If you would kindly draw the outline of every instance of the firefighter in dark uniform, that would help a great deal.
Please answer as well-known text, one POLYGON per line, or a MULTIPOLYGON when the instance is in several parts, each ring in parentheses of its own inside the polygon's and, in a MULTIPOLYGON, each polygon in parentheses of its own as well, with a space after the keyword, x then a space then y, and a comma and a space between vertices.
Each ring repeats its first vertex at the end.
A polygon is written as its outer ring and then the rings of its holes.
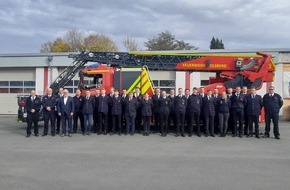
POLYGON ((82 112, 84 120, 84 128, 85 134, 82 135, 91 135, 91 129, 93 118, 94 109, 95 105, 95 97, 93 96, 91 96, 91 94, 90 90, 87 90, 86 92, 86 96, 84 96, 82 102, 83 100, 83 107, 82 112))
POLYGON ((253 127, 253 121, 255 124, 255 134, 256 138, 260 138, 259 135, 259 116, 261 112, 262 104, 262 98, 261 96, 256 94, 256 90, 253 86, 253 88, 251 88, 251 92, 250 94, 246 96, 246 102, 245 111, 248 123, 249 129, 249 131, 247 128, 247 137, 252 137, 253 127))
MULTIPOLYGON (((188 104, 187 104, 185 116, 186 129, 189 130, 190 126, 191 118, 190 117, 190 113, 189 109, 188 104)), ((185 95, 184 95, 186 99, 187 102, 190 95, 190 90, 189 89, 185 89, 185 95)))
POLYGON ((168 97, 170 100, 171 101, 170 106, 170 111, 168 121, 168 126, 170 132, 171 130, 171 122, 173 122, 173 129, 176 125, 175 120, 175 112, 174 103, 175 93, 175 89, 172 89, 171 88, 170 93, 168 97))
MULTIPOLYGON (((56 107, 56 113, 55 111, 56 115, 56 134, 59 134, 60 132, 61 118, 62 117, 58 115, 57 106, 56 107)), ((63 88, 59 88, 59 91, 57 95, 55 96, 56 98, 57 103, 56 103, 58 106, 59 100, 62 96, 63 98, 63 90, 64 90, 63 88)))
MULTIPOLYGON (((228 128, 226 132, 226 134, 228 130, 229 132, 229 130, 233 132, 232 133, 234 132, 233 127, 233 121, 232 108, 230 108, 230 110, 228 122, 228 128)), ((233 88, 227 88, 227 97, 230 101, 233 94, 233 88)))
POLYGON ((189 131, 189 136, 191 137, 193 133, 193 128, 194 122, 196 125, 196 133, 198 137, 201 137, 200 132, 200 117, 202 105, 202 100, 201 96, 198 95, 198 89, 195 87, 194 86, 192 95, 188 98, 187 105, 189 112, 191 120, 190 122, 189 131))
POLYGON ((54 95, 52 94, 52 90, 53 89, 49 88, 47 90, 47 95, 44 96, 42 100, 43 111, 44 121, 44 128, 42 136, 47 136, 48 132, 48 128, 49 122, 50 120, 51 128, 51 135, 54 136, 55 136, 55 108, 57 104, 56 103, 56 99, 54 95))
POLYGON ((162 91, 161 96, 161 98, 159 100, 159 110, 160 118, 161 136, 163 137, 167 136, 168 130, 168 119, 170 111, 170 105, 171 101, 170 100, 167 96, 166 91, 162 91))
POLYGON ((149 94, 147 93, 145 93, 144 98, 140 101, 141 107, 141 112, 143 119, 143 136, 149 136, 150 132, 150 120, 152 116, 152 112, 153 104, 152 99, 149 98, 149 94))
POLYGON ((160 119, 159 112, 158 101, 161 96, 160 93, 160 88, 156 88, 155 90, 155 94, 152 96, 153 104, 154 121, 154 129, 155 127, 154 132, 158 133, 157 132, 161 129, 159 128, 160 126, 160 119))
POLYGON ((104 89, 101 90, 101 95, 99 96, 97 100, 98 100, 97 104, 98 106, 97 111, 98 109, 98 127, 99 127, 98 131, 98 135, 102 134, 107 135, 108 116, 108 115, 110 100, 110 96, 107 96, 106 94, 106 90, 104 89))
MULTIPOLYGON (((245 106, 244 111, 244 136, 245 134, 248 138, 249 134, 249 125, 247 113, 246 108, 245 106)), ((247 86, 243 86, 242 91, 242 92, 247 98, 248 93, 248 89, 247 86)))
POLYGON ((111 135, 114 135, 116 131, 116 127, 118 130, 118 134, 121 135, 121 130, 122 132, 121 125, 122 107, 122 99, 120 95, 119 97, 119 91, 117 90, 114 91, 114 95, 111 99, 111 103, 112 107, 111 111, 112 119, 112 131, 111 135))
POLYGON ((111 111, 112 107, 111 103, 111 99, 114 95, 114 92, 115 88, 113 87, 110 88, 110 93, 108 94, 109 100, 109 105, 107 117, 108 117, 107 122, 107 129, 108 127, 107 131, 110 132, 108 131, 112 130, 112 118, 111 111))
POLYGON ((136 128, 139 134, 141 131, 141 124, 142 120, 141 109, 142 109, 140 105, 140 101, 142 100, 142 96, 140 92, 140 88, 138 87, 136 87, 135 90, 134 96, 137 100, 138 101, 138 105, 136 118, 135 125, 136 123, 136 128))
POLYGON ((94 111, 93 116, 94 114, 93 118, 94 122, 93 123, 93 129, 94 133, 97 133, 98 129, 98 99, 100 95, 100 89, 96 89, 95 92, 95 102, 94 111))
POLYGON ((204 97, 202 102, 203 106, 203 116, 205 120, 205 137, 208 137, 210 133, 210 136, 215 137, 214 132, 214 122, 216 106, 215 103, 216 103, 213 96, 212 95, 212 91, 210 90, 208 90, 207 93, 208 94, 204 97))
POLYGON ((127 97, 127 91, 128 90, 124 89, 122 91, 121 99, 122 97, 121 101, 122 99, 122 110, 121 123, 122 129, 124 132, 126 127, 125 114, 125 109, 124 102, 127 97))
MULTIPOLYGON (((202 123, 201 127, 201 131, 202 129, 204 132, 205 128, 205 121, 203 115, 203 106, 201 109, 200 119, 200 123, 202 123)), ((199 96, 201 97, 202 101, 205 96, 205 91, 204 87, 200 87, 199 92, 199 96)))
MULTIPOLYGON (((220 133, 219 124, 219 118, 217 112, 218 114, 217 105, 215 111, 216 115, 215 113, 214 126, 214 132, 215 134, 219 134, 220 133)), ((217 103, 220 98, 220 96, 218 94, 218 90, 216 87, 213 91, 213 96, 215 103, 216 106, 217 104, 217 103)))
POLYGON ((236 87, 236 92, 231 97, 231 113, 233 117, 233 137, 236 137, 239 130, 239 136, 241 139, 243 136, 244 131, 243 127, 244 109, 246 103, 246 99, 244 94, 241 93, 241 87, 236 87), (237 128, 237 120, 239 123, 239 129, 238 131, 237 128))
POLYGON ((27 133, 26 137, 30 137, 31 133, 32 123, 34 126, 34 134, 35 136, 39 136, 38 132, 38 128, 39 112, 41 108, 41 100, 36 94, 35 90, 33 90, 32 89, 31 94, 26 100, 25 104, 25 108, 27 112, 27 133))
POLYGON ((187 101, 184 95, 183 94, 183 89, 181 88, 178 89, 178 94, 174 99, 174 105, 176 113, 176 134, 175 136, 177 137, 181 135, 183 137, 185 137, 184 130, 184 124, 186 108, 187 104, 186 106, 187 101))
POLYGON ((133 97, 133 92, 130 92, 128 96, 128 98, 126 98, 124 104, 125 104, 125 108, 126 126, 126 131, 125 135, 128 135, 130 132, 130 135, 134 135, 135 131, 135 122, 137 111, 138 103, 137 99, 133 97))
POLYGON ((75 96, 73 97, 74 101, 75 107, 73 118, 73 133, 77 133, 78 124, 78 120, 80 120, 81 131, 84 136, 85 132, 84 125, 84 120, 82 111, 83 107, 83 98, 81 94, 81 90, 77 88, 75 96))
POLYGON ((269 138, 270 136, 270 126, 271 120, 273 121, 274 129, 274 135, 276 139, 280 139, 279 127, 278 125, 279 117, 279 113, 280 109, 283 105, 283 100, 281 96, 279 94, 275 93, 274 92, 274 88, 272 85, 269 89, 269 93, 265 94, 263 98, 263 105, 265 109, 266 122, 265 129, 264 138, 269 138))

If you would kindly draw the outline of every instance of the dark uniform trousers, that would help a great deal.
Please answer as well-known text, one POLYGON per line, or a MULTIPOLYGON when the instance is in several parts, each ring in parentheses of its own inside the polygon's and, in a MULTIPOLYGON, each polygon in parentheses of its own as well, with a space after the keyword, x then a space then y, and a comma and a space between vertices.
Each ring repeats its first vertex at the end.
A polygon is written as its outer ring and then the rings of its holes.
POLYGON ((236 108, 238 109, 233 109, 233 112, 232 113, 234 126, 233 127, 233 135, 237 135, 237 132, 239 132, 239 135, 243 135, 243 123, 244 119, 243 121, 244 115, 244 109, 236 108), (237 120, 239 123, 239 130, 237 127, 237 120))
POLYGON ((253 131, 253 122, 255 125, 255 135, 258 136, 259 134, 259 115, 248 115, 247 119, 249 128, 249 131, 247 131, 248 133, 246 134, 251 135, 252 135, 253 131))
POLYGON ((189 135, 192 135, 193 133, 193 126, 195 122, 196 126, 196 134, 199 135, 200 135, 200 112, 192 112, 190 113, 190 117, 191 121, 190 122, 189 135))
POLYGON ((121 127, 121 119, 122 115, 112 115, 112 132, 115 133, 116 129, 116 125, 118 128, 120 134, 122 130, 121 127))
POLYGON ((84 127, 84 118, 81 110, 77 111, 75 111, 73 117, 73 132, 76 133, 77 133, 78 125, 78 120, 80 120, 81 130, 83 134, 85 130, 84 127))
POLYGON ((150 131, 150 122, 151 116, 143 116, 143 128, 145 133, 149 133, 150 131))
POLYGON ((204 116, 205 122, 205 134, 209 134, 209 132, 212 136, 214 133, 214 125, 215 115, 206 115, 208 116, 204 116))
POLYGON ((30 135, 31 133, 32 125, 33 123, 34 129, 34 134, 37 135, 38 135, 38 127, 39 113, 37 112, 33 112, 35 113, 28 112, 27 117, 27 134, 30 135))
POLYGON ((167 134, 168 130, 168 121, 169 113, 160 113, 160 119, 161 133, 163 134, 167 134))
POLYGON ((280 136, 278 125, 279 117, 279 112, 275 113, 267 113, 267 111, 265 115, 266 117, 265 133, 265 134, 269 135, 270 131, 270 124, 272 119, 274 127, 274 129, 273 127, 274 133, 275 136, 280 136))
POLYGON ((49 112, 48 111, 46 112, 45 110, 44 115, 44 129, 43 134, 46 135, 48 134, 48 128, 49 122, 50 120, 51 128, 51 134, 54 135, 55 135, 55 111, 54 109, 49 112))
POLYGON ((159 126, 160 128, 160 118, 159 109, 158 102, 160 98, 160 94, 159 96, 156 94, 152 96, 153 104, 154 120, 154 132, 158 133, 160 129, 159 126))
POLYGON ((101 132, 104 131, 104 133, 107 133, 107 129, 108 115, 106 112, 98 112, 98 124, 99 130, 98 128, 99 133, 103 133, 101 132))
POLYGON ((184 124, 185 116, 185 112, 181 111, 177 111, 176 114, 176 133, 179 134, 180 134, 181 131, 181 134, 184 134, 184 124))

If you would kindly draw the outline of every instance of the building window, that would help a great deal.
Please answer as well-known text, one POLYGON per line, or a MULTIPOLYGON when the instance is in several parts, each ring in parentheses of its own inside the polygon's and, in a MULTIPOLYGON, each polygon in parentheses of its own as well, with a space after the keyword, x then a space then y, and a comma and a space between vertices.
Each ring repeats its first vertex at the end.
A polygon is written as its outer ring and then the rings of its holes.
POLYGON ((168 94, 170 91, 170 89, 175 88, 176 83, 175 82, 177 81, 173 80, 155 80, 151 81, 153 82, 153 87, 155 88, 159 87, 162 92, 163 90, 167 92, 168 94))
POLYGON ((32 89, 33 91, 35 88, 35 81, 0 81, 0 93, 18 93, 16 94, 30 93, 32 89))
POLYGON ((202 84, 199 86, 204 86, 209 85, 209 80, 201 80, 200 84, 202 84))
POLYGON ((70 94, 71 93, 74 93, 78 87, 79 80, 72 80, 68 82, 64 88, 68 90, 70 94))

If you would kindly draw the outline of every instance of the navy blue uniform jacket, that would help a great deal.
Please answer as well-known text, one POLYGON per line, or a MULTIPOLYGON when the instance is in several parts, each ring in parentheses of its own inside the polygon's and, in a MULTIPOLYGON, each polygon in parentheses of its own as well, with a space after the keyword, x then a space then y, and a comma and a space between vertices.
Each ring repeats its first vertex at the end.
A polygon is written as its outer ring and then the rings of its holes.
POLYGON ((153 103, 152 99, 147 99, 149 100, 142 99, 140 102, 141 106, 140 104, 141 108, 141 115, 144 116, 152 116, 152 113, 153 103))
POLYGON ((68 98, 66 104, 64 104, 64 97, 62 97, 59 99, 58 106, 58 113, 61 113, 62 116, 65 112, 68 115, 70 115, 71 112, 74 112, 75 108, 74 106, 74 102, 72 97, 68 96, 68 98))
POLYGON ((116 97, 114 96, 112 97, 111 98, 111 106, 112 104, 111 113, 113 115, 121 115, 122 113, 122 97, 120 96, 116 97))
POLYGON ((35 96, 35 98, 33 102, 32 103, 31 96, 29 96, 26 100, 25 107, 26 111, 30 113, 31 113, 32 108, 33 110, 34 108, 35 112, 39 112, 41 108, 41 99, 37 96, 35 96))

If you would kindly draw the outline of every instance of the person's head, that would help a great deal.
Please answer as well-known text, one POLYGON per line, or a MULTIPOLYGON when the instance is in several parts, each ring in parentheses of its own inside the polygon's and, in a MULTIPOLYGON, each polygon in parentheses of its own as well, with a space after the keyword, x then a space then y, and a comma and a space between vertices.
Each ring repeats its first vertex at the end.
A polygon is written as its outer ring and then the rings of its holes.
POLYGON ((103 97, 106 93, 106 90, 104 89, 101 90, 101 94, 103 97))
POLYGON ((100 94, 100 89, 96 89, 95 94, 96 92, 96 96, 99 96, 100 94))
POLYGON ((212 95, 212 91, 211 90, 207 90, 207 95, 211 96, 212 95))
POLYGON ((135 88, 135 93, 140 94, 140 88, 138 87, 135 88))
POLYGON ((190 95, 190 90, 189 89, 185 89, 185 95, 190 95))
POLYGON ((69 91, 66 89, 64 89, 63 92, 64 97, 68 97, 69 91))
POLYGON ((195 86, 193 89, 193 94, 197 94, 198 90, 195 86))
POLYGON ((128 96, 129 98, 133 98, 133 92, 129 92, 128 96))
POLYGON ((86 95, 88 98, 91 94, 90 90, 86 90, 86 95))
POLYGON ((34 90, 31 91, 31 95, 32 97, 36 96, 36 91, 34 90))
POLYGON ((218 94, 218 89, 216 87, 213 92, 214 94, 218 94))
POLYGON ((243 86, 242 91, 243 93, 247 93, 248 88, 246 87, 248 86, 243 86))
POLYGON ((114 93, 115 96, 118 96, 119 95, 119 91, 117 90, 115 90, 114 93))
POLYGON ((269 93, 273 94, 275 89, 274 86, 270 86, 269 89, 269 93))
POLYGON ((166 91, 163 90, 161 94, 163 96, 161 97, 166 97, 167 95, 166 91))
POLYGON ((114 94, 114 92, 115 88, 113 87, 111 87, 110 90, 110 94, 114 94))
POLYGON ((225 91, 221 93, 221 97, 224 99, 227 99, 227 93, 225 91))
POLYGON ((127 90, 125 89, 123 89, 122 92, 123 95, 126 95, 127 94, 127 90))
POLYGON ((76 89, 75 94, 77 95, 75 96, 80 96, 81 94, 81 90, 80 89, 76 89))
POLYGON ((144 98, 147 99, 149 98, 149 95, 147 91, 144 95, 144 98))
POLYGON ((205 91, 204 87, 200 87, 200 92, 201 94, 205 93, 205 91))
POLYGON ((155 94, 160 94, 160 88, 156 88, 155 90, 155 94))
POLYGON ((47 90, 47 95, 52 95, 52 90, 53 89, 49 88, 47 90))
POLYGON ((235 90, 238 94, 239 93, 241 92, 241 87, 239 86, 237 86, 235 90))
POLYGON ((232 88, 228 88, 227 91, 228 94, 232 94, 233 93, 233 89, 232 88))
POLYGON ((256 94, 256 89, 257 88, 253 87, 251 89, 251 94, 256 94))
POLYGON ((171 89, 170 91, 170 95, 173 96, 175 95, 175 89, 171 89))
POLYGON ((63 94, 64 89, 63 88, 59 88, 59 94, 63 94))
POLYGON ((178 89, 178 94, 181 95, 183 94, 183 89, 181 88, 178 89))

